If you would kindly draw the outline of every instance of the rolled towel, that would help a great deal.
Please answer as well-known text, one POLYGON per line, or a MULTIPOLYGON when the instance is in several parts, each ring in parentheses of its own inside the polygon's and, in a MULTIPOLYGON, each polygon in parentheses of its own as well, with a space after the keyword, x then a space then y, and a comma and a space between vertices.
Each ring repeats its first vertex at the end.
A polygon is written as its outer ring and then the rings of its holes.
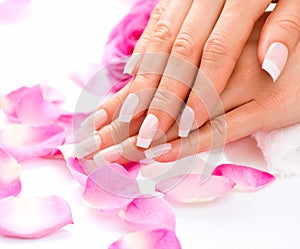
POLYGON ((287 175, 294 174, 300 174, 300 123, 294 125, 274 130, 268 132, 262 131, 257 132, 252 135, 255 139, 259 148, 261 149, 264 156, 267 162, 269 169, 279 173, 287 175))

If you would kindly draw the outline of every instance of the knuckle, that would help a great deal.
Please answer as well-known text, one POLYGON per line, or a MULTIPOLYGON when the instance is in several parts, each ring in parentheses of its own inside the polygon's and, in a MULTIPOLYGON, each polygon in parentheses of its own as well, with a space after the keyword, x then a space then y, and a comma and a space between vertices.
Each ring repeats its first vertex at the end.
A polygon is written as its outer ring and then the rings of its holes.
POLYGON ((156 6, 155 7, 151 13, 150 18, 152 20, 156 22, 158 22, 160 18, 165 10, 165 8, 164 4, 161 3, 156 6))
POLYGON ((208 39, 204 47, 203 52, 202 60, 209 61, 218 61, 220 57, 228 57, 230 56, 229 47, 229 40, 225 34, 214 34, 208 39))
POLYGON ((226 138, 227 124, 226 120, 224 115, 220 115, 222 116, 215 117, 212 121, 211 119, 212 136, 215 137, 216 141, 225 141, 226 138))
POLYGON ((155 41, 161 42, 162 41, 166 41, 172 38, 172 31, 169 23, 165 20, 159 20, 157 24, 152 39, 155 41))
POLYGON ((299 37, 300 31, 300 17, 296 15, 292 14, 285 14, 287 15, 283 15, 282 18, 274 22, 278 25, 278 26, 284 30, 289 35, 295 38, 299 37))
POLYGON ((178 55, 183 57, 188 58, 191 56, 192 56, 194 48, 194 39, 192 35, 188 33, 180 33, 175 41, 173 45, 173 52, 178 55))

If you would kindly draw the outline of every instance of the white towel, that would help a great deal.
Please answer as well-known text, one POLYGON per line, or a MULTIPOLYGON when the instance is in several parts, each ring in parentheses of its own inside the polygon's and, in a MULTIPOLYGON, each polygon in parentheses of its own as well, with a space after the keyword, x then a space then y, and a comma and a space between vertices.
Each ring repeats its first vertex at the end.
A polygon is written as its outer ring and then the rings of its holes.
POLYGON ((256 132, 253 136, 257 142, 258 147, 261 149, 264 156, 268 164, 268 168, 274 171, 285 175, 296 174, 300 174, 300 123, 294 125, 282 128, 267 132, 262 131, 256 132))

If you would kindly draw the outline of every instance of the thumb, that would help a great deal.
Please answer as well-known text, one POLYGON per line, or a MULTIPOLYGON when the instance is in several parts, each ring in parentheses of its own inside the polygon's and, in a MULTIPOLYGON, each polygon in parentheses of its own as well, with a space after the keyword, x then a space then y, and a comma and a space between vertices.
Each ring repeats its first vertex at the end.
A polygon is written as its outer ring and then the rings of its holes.
POLYGON ((288 55, 292 52, 294 47, 298 41, 300 36, 300 1, 296 0, 280 0, 276 6, 274 10, 269 16, 261 32, 258 50, 258 56, 264 70, 268 72, 275 82, 280 75, 284 68, 288 58, 288 55))

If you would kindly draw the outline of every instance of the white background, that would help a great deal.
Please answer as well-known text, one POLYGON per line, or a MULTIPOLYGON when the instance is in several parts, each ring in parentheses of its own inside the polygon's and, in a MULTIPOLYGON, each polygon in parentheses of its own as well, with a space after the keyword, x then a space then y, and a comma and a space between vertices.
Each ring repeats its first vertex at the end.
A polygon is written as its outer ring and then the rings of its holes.
MULTIPOLYGON (((118 21, 129 9, 130 1, 113 0, 107 1, 78 0, 74 1, 50 0, 52 1, 32 1, 27 15, 22 22, 7 24, 0 23, 0 94, 4 94, 23 85, 48 84, 61 90, 67 97, 65 108, 72 110, 81 89, 68 79, 68 73, 92 61, 99 61, 108 33, 118 21)), ((180 205, 172 203, 177 216, 177 233, 184 249, 222 249, 226 248, 237 249, 300 249, 300 181, 299 176, 279 179, 267 188, 255 193, 234 192, 214 202, 197 205, 180 205)), ((47 195, 58 194, 70 202, 73 213, 74 225, 70 225, 59 231, 45 238, 37 240, 20 240, 0 237, 0 249, 67 249, 80 248, 99 249, 106 248, 120 236, 128 231, 116 218, 101 215, 95 211, 91 210, 81 203, 80 196, 83 190, 72 177, 66 168, 63 162, 48 160, 37 160, 23 163, 22 179, 23 187, 22 195, 47 195)), ((227 146, 222 162, 231 162, 258 167, 264 167, 265 163, 260 152, 251 138, 247 138, 227 146)))

